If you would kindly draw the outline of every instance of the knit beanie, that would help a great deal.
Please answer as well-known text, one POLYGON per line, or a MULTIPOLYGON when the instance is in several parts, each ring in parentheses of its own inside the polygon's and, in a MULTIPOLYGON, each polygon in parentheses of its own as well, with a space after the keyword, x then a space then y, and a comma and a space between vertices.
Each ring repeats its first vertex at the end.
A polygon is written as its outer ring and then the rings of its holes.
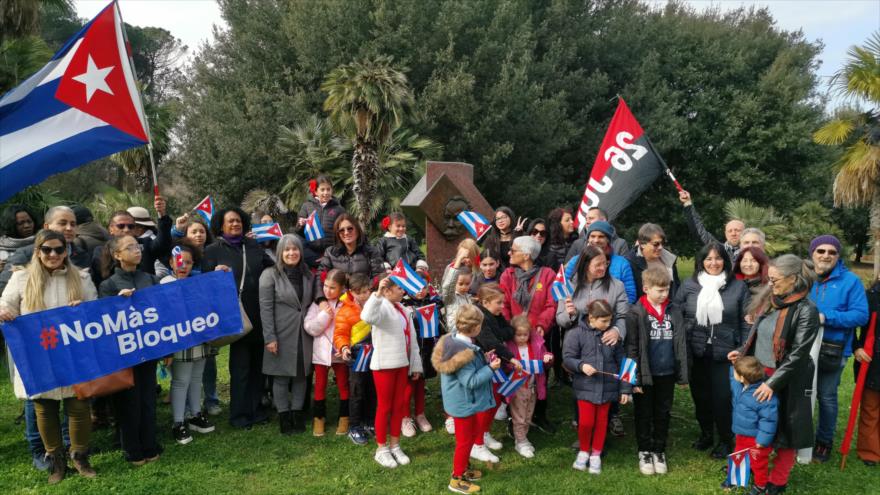
POLYGON ((840 242, 836 236, 827 234, 815 237, 811 242, 809 248, 809 252, 811 256, 816 248, 821 245, 826 244, 834 246, 839 253, 843 252, 842 251, 842 247, 840 242))
POLYGON ((599 221, 595 221, 588 226, 587 234, 589 237, 589 234, 595 231, 601 232, 607 237, 609 241, 613 238, 614 230, 610 223, 601 220, 599 221))

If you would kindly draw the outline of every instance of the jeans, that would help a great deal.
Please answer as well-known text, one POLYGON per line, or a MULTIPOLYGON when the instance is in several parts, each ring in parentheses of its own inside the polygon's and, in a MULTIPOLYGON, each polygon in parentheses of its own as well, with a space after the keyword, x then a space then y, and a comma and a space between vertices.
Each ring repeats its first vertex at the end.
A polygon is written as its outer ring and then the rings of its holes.
POLYGON ((217 379, 217 373, 216 356, 211 355, 206 358, 205 366, 202 378, 204 397, 204 404, 206 408, 212 405, 219 405, 219 400, 216 389, 217 379))
POLYGON ((841 362, 840 366, 834 371, 826 371, 818 370, 817 377, 818 421, 816 436, 817 443, 828 445, 832 445, 834 436, 838 412, 838 389, 840 382, 842 372, 848 359, 844 357, 841 362))
MULTIPOLYGON (((34 403, 32 400, 25 400, 24 405, 25 437, 32 455, 40 455, 45 454, 45 449, 38 428, 34 403)), ((66 410, 65 410, 62 417, 61 424, 63 443, 64 447, 69 447, 70 443, 69 432, 69 422, 66 410)))

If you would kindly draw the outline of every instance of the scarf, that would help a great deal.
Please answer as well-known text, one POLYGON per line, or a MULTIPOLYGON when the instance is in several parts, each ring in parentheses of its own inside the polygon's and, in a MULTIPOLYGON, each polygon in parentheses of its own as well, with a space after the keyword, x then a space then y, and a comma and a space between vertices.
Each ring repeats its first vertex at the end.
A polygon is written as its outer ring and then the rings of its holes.
POLYGON ((540 267, 535 265, 527 271, 515 266, 515 275, 517 286, 513 295, 514 300, 518 303, 523 310, 523 312, 527 314, 531 301, 531 297, 529 283, 538 272, 540 267))
POLYGON ((236 236, 229 236, 225 234, 221 234, 221 237, 225 240, 231 245, 236 248, 241 247, 244 238, 240 235, 236 236))
POLYGON ((661 305, 659 314, 655 309, 653 305, 647 298, 648 297, 644 295, 639 299, 639 303, 645 308, 649 315, 653 316, 657 321, 662 323, 665 317, 666 309, 669 304, 669 299, 667 298, 661 305))
POLYGON ((285 266, 283 269, 287 278, 292 285, 297 298, 302 302, 303 292, 303 274, 300 263, 292 267, 285 266))
POLYGON ((779 314, 776 322, 773 337, 773 352, 777 363, 781 361, 784 355, 787 342, 787 336, 782 335, 784 329, 791 327, 791 318, 793 315, 789 310, 791 306, 806 297, 808 292, 804 291, 799 293, 794 293, 784 297, 778 296, 771 296, 770 305, 773 309, 778 310, 779 314))
POLYGON ((721 323, 724 308, 722 298, 719 291, 725 285, 727 277, 723 272, 717 275, 711 275, 706 272, 702 272, 698 275, 697 279, 702 288, 698 295, 696 305, 696 319, 698 324, 702 326, 707 326, 721 323))

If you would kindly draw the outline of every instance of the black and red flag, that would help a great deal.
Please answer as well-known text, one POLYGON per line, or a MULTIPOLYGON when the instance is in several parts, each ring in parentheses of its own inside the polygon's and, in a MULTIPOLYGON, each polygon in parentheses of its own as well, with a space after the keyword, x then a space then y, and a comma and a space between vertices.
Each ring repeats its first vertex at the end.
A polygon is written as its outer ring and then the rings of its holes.
POLYGON ((609 219, 612 220, 638 197, 660 175, 665 173, 675 181, 662 159, 654 149, 650 141, 622 98, 619 98, 618 107, 606 133, 592 169, 577 215, 578 224, 581 230, 585 224, 588 210, 593 207, 599 207, 606 211, 609 219))

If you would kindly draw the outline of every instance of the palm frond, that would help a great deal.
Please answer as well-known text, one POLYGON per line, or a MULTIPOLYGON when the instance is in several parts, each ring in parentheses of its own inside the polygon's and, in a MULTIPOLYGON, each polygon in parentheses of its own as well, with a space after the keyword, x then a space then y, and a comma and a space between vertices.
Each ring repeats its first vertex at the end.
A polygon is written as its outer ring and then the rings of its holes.
POLYGON ((875 103, 880 102, 880 31, 876 31, 866 42, 864 46, 852 46, 847 53, 848 58, 842 67, 835 73, 830 82, 836 93, 851 99, 866 99, 875 103))
POLYGON ((855 127, 855 123, 851 120, 836 118, 827 123, 814 133, 813 138, 814 142, 824 145, 836 145, 845 142, 849 137, 855 127))
POLYGON ((869 145, 864 140, 859 140, 845 150, 843 155, 837 163, 839 170, 835 179, 833 187, 834 202, 836 206, 857 206, 870 204, 880 175, 880 147, 869 145))

